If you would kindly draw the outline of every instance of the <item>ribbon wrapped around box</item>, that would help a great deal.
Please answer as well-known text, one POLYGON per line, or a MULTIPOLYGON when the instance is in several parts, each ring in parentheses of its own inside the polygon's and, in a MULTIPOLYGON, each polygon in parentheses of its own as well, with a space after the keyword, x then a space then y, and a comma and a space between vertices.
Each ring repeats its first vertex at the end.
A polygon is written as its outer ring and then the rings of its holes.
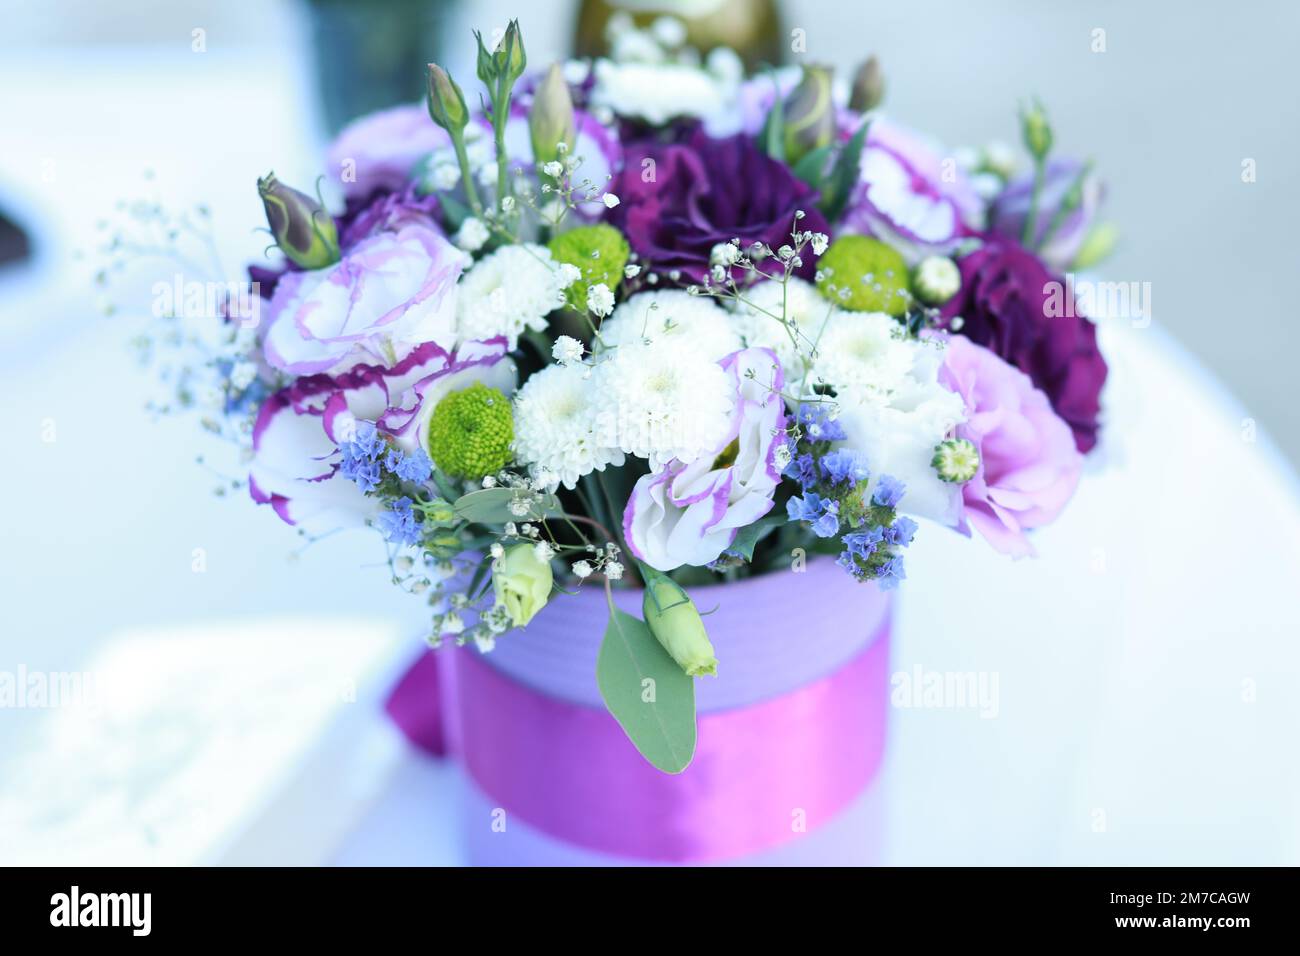
MULTIPOLYGON (((873 584, 857 584, 830 560, 813 560, 803 570, 759 576, 723 585, 691 588, 720 660, 719 677, 697 679, 698 744, 694 760, 681 775, 665 775, 645 762, 601 702, 594 668, 608 613, 604 590, 594 586, 554 600, 524 631, 507 634, 489 655, 454 646, 423 654, 389 696, 388 712, 412 741, 433 754, 452 754, 466 769, 464 833, 470 862, 478 864, 743 863, 870 863, 878 852, 880 808, 869 787, 882 759, 887 715, 890 598, 873 584)), ((615 591, 617 605, 639 615, 641 591, 615 591)))

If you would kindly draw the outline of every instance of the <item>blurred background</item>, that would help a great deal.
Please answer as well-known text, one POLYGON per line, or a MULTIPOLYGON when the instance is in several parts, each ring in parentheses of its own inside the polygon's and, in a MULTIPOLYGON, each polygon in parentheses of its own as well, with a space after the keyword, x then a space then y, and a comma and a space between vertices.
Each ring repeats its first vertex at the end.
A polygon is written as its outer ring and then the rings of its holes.
MULTIPOLYGON (((37 4, 0 0, 0 442, 0 585, 8 612, 0 626, 0 668, 125 674, 135 706, 88 724, 35 709, 0 712, 0 861, 98 858, 115 862, 257 858, 245 824, 267 808, 268 780, 280 780, 280 805, 294 809, 312 794, 316 831, 301 836, 304 860, 329 826, 348 830, 346 807, 331 824, 320 788, 362 803, 384 785, 395 743, 332 747, 372 766, 330 764, 319 779, 302 770, 345 704, 376 707, 423 620, 423 607, 389 587, 379 539, 329 538, 304 551, 293 533, 244 501, 212 502, 237 465, 201 443, 188 416, 151 422, 141 409, 159 390, 127 344, 144 326, 150 280, 96 285, 112 222, 141 198, 180 210, 202 201, 211 209, 212 251, 231 278, 267 244, 254 180, 271 169, 291 184, 315 181, 331 134, 352 115, 420 96, 423 63, 436 58, 465 80, 473 75, 472 27, 490 33, 519 17, 532 66, 598 47, 607 0, 369 0, 50 0, 37 4)), ((1135 363, 1118 400, 1154 434, 1176 430, 1188 470, 1211 470, 1228 494, 1248 496, 1256 471, 1272 482, 1254 498, 1278 540, 1217 547, 1220 586, 1251 555, 1276 567, 1282 546, 1294 558, 1294 466, 1300 459, 1293 381, 1300 336, 1291 290, 1300 253, 1300 184, 1297 180, 1300 5, 1282 1, 1048 4, 1017 0, 845 4, 836 0, 632 0, 619 5, 645 13, 672 8, 697 17, 696 40, 740 43, 751 59, 833 63, 844 77, 868 54, 880 54, 887 78, 886 112, 955 146, 1017 140, 1016 105, 1035 95, 1049 108, 1060 152, 1092 158, 1108 187, 1107 213, 1122 239, 1100 277, 1151 285, 1152 326, 1128 334, 1169 352, 1185 346, 1208 371, 1164 378, 1135 363)), ((1165 561, 1176 528, 1200 521, 1201 498, 1161 525, 1149 510, 1168 486, 1162 474, 1117 510, 1088 491, 1056 536, 1056 563, 989 566, 988 603, 1096 570, 1099 541, 1108 545, 1110 582, 1150 640, 1188 580, 1170 570, 1164 591, 1138 574, 1165 561), (1100 536, 1106 527, 1130 533, 1122 546, 1100 536), (1151 521, 1141 546, 1131 533, 1151 521)), ((1259 830, 1244 842, 1232 822, 1258 794, 1294 795, 1295 769, 1269 760, 1179 790, 1204 804, 1162 818, 1165 792, 1132 783, 1157 757, 1137 749, 1110 763, 1112 807, 1139 798, 1153 828, 1128 833, 1135 862, 1176 859, 1194 822, 1214 817, 1216 860, 1294 859, 1300 830, 1259 830)), ((1139 661, 1129 647, 1115 653, 1153 711, 1173 713, 1160 696, 1220 674, 1287 673, 1269 654, 1282 638, 1267 579, 1255 574, 1260 591, 1232 598, 1264 623, 1242 632, 1229 614, 1198 613, 1213 638, 1139 661), (1249 665, 1223 667, 1207 648, 1249 645, 1249 665)), ((1035 859, 1029 845, 1069 849, 1071 860, 1113 860, 1080 836, 1031 843, 1007 856, 957 845, 987 825, 932 801, 933 814, 912 817, 913 835, 932 849, 913 858, 971 860, 1035 859)), ((1219 752, 1261 732, 1262 723, 1232 724, 1219 752)), ((1079 784, 1062 799, 1085 820, 1094 798, 1079 784)), ((982 770, 965 764, 946 734, 963 790, 982 770)), ((282 850, 303 815, 277 816, 282 850)), ((1114 716, 1115 739, 1078 748, 1109 755, 1124 731, 1114 716)), ((1112 452, 1112 465, 1143 454, 1136 440, 1112 452)), ((1004 801, 1008 828, 1025 812, 1004 801)), ((1279 570, 1294 585, 1295 562, 1279 570)))

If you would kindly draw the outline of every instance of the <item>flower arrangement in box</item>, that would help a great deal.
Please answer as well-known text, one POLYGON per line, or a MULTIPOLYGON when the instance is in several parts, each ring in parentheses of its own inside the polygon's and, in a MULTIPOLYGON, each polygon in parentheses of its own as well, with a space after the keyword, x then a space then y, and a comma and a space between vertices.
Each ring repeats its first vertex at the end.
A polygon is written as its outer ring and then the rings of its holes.
POLYGON ((1043 304, 1056 270, 1097 259, 1109 234, 1094 222, 1100 191, 1090 167, 1054 157, 1047 115, 1035 103, 1020 115, 1030 171, 1017 178, 1008 147, 945 153, 880 110, 883 76, 873 57, 843 86, 823 67, 787 68, 747 78, 729 50, 693 57, 670 20, 643 32, 617 22, 619 56, 531 69, 517 22, 491 47, 478 37, 476 95, 437 65, 428 66, 428 100, 356 121, 329 150, 344 200, 336 209, 267 175, 257 184, 282 263, 250 270, 260 285, 259 322, 230 321, 214 368, 224 420, 244 424, 251 499, 307 533, 364 525, 387 539, 394 584, 430 603, 430 642, 469 645, 482 652, 524 642, 566 602, 600 594, 602 640, 590 663, 601 698, 636 748, 661 772, 682 773, 696 749, 696 687, 739 663, 716 651, 702 591, 725 612, 729 597, 794 566, 875 600, 906 580, 906 551, 916 535, 953 527, 1015 557, 1033 554, 1029 532, 1054 520, 1070 499, 1098 433, 1099 394, 1107 372, 1089 319, 1050 316, 1043 304))

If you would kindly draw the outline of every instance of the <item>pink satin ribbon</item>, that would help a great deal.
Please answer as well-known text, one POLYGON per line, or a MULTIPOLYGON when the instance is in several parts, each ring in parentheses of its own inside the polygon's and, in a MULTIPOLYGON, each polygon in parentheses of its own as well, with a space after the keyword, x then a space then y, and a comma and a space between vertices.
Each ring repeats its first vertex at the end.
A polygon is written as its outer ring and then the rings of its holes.
POLYGON ((864 651, 832 674, 792 691, 751 705, 699 715, 697 750, 692 764, 679 776, 660 773, 642 759, 608 712, 541 694, 506 676, 472 652, 458 650, 424 655, 393 690, 387 711, 414 742, 433 753, 456 752, 479 789, 509 814, 554 837, 605 853, 660 862, 703 862, 742 856, 785 843, 822 824, 851 803, 873 778, 883 753, 888 695, 888 619, 864 651))

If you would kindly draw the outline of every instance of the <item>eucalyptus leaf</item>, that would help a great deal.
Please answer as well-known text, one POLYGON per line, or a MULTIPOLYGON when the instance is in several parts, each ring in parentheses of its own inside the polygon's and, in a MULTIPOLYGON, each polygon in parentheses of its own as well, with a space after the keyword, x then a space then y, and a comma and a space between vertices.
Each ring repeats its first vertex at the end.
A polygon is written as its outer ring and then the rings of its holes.
POLYGON ((553 495, 542 495, 539 501, 535 502, 527 513, 520 515, 511 510, 511 502, 521 493, 511 488, 491 488, 470 492, 457 499, 453 505, 455 512, 468 523, 499 524, 532 520, 536 521, 561 511, 560 501, 553 495))
POLYGON ((604 702, 633 744, 646 760, 661 771, 673 774, 682 772, 693 759, 696 742, 696 724, 694 684, 657 640, 643 621, 620 610, 612 609, 598 657, 597 682, 604 702))

